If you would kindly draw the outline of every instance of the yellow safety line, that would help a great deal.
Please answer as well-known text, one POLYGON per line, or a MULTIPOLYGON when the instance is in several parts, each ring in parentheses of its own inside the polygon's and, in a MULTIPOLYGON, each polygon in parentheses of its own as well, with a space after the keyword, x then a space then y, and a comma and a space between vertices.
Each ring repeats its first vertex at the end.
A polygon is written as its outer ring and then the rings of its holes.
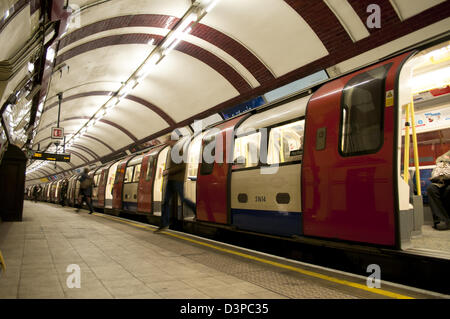
POLYGON ((2 254, 0 250, 0 265, 2 268, 5 273, 6 271, 6 264, 5 262, 2 254))
MULTIPOLYGON (((286 265, 276 262, 257 257, 225 248, 192 239, 176 234, 163 231, 161 233, 177 238, 181 239, 207 247, 238 256, 274 266, 296 272, 313 277, 355 288, 396 299, 415 299, 415 298, 408 296, 376 288, 370 288, 364 285, 336 278, 311 271, 305 270, 297 267, 286 265)), ((148 226, 144 226, 108 216, 94 214, 98 216, 123 222, 140 228, 149 229, 155 231, 154 229, 148 226)))

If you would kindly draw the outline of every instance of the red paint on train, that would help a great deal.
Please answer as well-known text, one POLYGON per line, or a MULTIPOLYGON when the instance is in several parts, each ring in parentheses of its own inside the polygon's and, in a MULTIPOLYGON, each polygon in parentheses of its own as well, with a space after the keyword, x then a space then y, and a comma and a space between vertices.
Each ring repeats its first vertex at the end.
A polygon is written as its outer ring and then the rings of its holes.
MULTIPOLYGON (((221 147, 222 151, 215 151, 215 160, 210 174, 202 174, 203 159, 199 164, 197 184, 197 220, 206 221, 225 224, 228 223, 229 212, 228 197, 228 185, 230 163, 226 163, 226 159, 232 155, 227 153, 227 150, 232 150, 233 140, 233 132, 235 126, 243 116, 240 116, 215 127, 215 129, 221 130, 214 135, 217 140, 223 140, 221 147)), ((203 148, 200 158, 203 158, 203 148)), ((203 140, 201 145, 204 146, 205 140, 203 140)))
POLYGON ((387 245, 395 245, 396 239, 394 181, 393 183, 394 162, 397 152, 394 148, 395 130, 395 113, 399 107, 395 104, 391 106, 385 105, 385 93, 394 89, 395 80, 401 64, 409 54, 404 54, 333 81, 321 87, 312 97, 307 108, 306 139, 304 154, 302 181, 302 199, 304 211, 303 219, 304 235, 387 245), (386 77, 385 87, 381 96, 384 110, 384 119, 383 138, 381 148, 368 154, 363 154, 352 156, 344 156, 340 154, 340 138, 341 100, 344 88, 350 80, 363 73, 389 64, 392 63, 386 77), (316 138, 320 128, 327 128, 325 149, 316 150, 316 138))

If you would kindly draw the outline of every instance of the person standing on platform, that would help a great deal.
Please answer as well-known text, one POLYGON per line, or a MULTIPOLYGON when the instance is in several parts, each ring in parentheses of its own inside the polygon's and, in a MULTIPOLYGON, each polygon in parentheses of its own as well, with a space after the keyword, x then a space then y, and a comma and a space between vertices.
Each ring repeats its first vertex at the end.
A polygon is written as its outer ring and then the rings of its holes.
POLYGON ((93 213, 92 203, 91 202, 92 191, 93 179, 87 175, 89 171, 88 168, 84 168, 83 172, 79 178, 78 179, 80 182, 80 189, 78 197, 78 203, 79 207, 76 210, 76 212, 80 212, 79 211, 82 206, 83 201, 85 201, 89 208, 90 212, 89 214, 93 213))
POLYGON ((41 187, 39 184, 35 186, 33 190, 33 197, 35 202, 37 202, 40 194, 41 192, 41 187))
POLYGON ((61 197, 60 204, 64 207, 66 203, 67 195, 68 186, 68 182, 69 181, 65 180, 62 182, 61 191, 61 197))
POLYGON ((431 180, 432 184, 428 186, 427 190, 434 223, 434 228, 438 230, 445 230, 450 229, 450 150, 436 159, 436 168, 433 170, 431 180))
MULTIPOLYGON (((169 157, 168 164, 167 168, 163 171, 163 175, 167 180, 167 184, 165 190, 163 194, 162 209, 161 222, 157 232, 164 230, 168 228, 170 224, 170 219, 171 207, 170 203, 172 198, 174 194, 178 194, 182 203, 187 202, 185 203, 189 204, 184 198, 184 186, 185 170, 186 166, 182 159, 180 158, 180 163, 175 163, 173 154, 174 145, 179 141, 173 140, 169 136, 165 143, 169 145, 169 157)), ((177 201, 173 200, 173 205, 177 206, 177 201)), ((180 153, 180 157, 183 155, 180 153)))

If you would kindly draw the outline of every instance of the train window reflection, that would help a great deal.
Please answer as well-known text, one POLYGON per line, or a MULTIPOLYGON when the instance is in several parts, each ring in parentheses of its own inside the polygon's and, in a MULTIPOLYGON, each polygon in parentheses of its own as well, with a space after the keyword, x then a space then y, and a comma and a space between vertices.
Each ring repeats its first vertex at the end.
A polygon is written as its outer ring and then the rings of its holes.
POLYGON ((258 166, 259 162, 260 150, 261 132, 251 134, 247 135, 236 138, 235 142, 233 162, 234 163, 233 168, 245 168, 258 166))
POLYGON ((271 129, 269 137, 268 158, 268 164, 275 164, 296 161, 301 160, 303 151, 304 120, 302 120, 271 129))
POLYGON ((131 167, 127 167, 124 180, 125 183, 133 181, 132 180, 134 166, 129 166, 131 167))
POLYGON ((341 131, 340 151, 342 155, 347 156, 367 154, 376 152, 382 146, 383 138, 383 125, 385 86, 385 79, 388 71, 393 64, 390 63, 355 76, 348 82, 343 91, 342 102, 341 131))
POLYGON ((133 178, 133 182, 139 182, 140 175, 141 165, 142 164, 139 164, 135 166, 134 174, 133 178))

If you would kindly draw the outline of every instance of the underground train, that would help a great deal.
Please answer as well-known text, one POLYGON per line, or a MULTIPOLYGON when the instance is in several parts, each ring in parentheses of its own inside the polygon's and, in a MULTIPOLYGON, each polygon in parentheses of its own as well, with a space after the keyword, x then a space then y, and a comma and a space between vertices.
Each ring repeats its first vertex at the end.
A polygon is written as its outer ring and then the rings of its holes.
MULTIPOLYGON (((218 123, 192 135, 181 137, 173 149, 181 149, 186 168, 183 195, 196 207, 194 212, 185 205, 175 219, 282 237, 307 237, 384 246, 401 249, 403 240, 408 237, 410 220, 415 211, 411 204, 409 187, 402 177, 402 132, 405 123, 402 117, 406 104, 411 103, 412 95, 409 83, 414 65, 414 53, 407 52, 321 84, 310 90, 265 107, 248 112, 218 123), (210 154, 212 159, 207 160, 205 154, 210 154)), ((171 152, 167 145, 157 145, 143 152, 114 161, 90 171, 90 176, 94 179, 93 206, 108 212, 126 212, 160 217, 164 179, 163 172, 171 152)), ((60 182, 56 181, 46 184, 43 200, 58 202, 60 182)), ((79 183, 76 175, 70 177, 67 198, 70 205, 74 205, 79 189, 79 183)))

